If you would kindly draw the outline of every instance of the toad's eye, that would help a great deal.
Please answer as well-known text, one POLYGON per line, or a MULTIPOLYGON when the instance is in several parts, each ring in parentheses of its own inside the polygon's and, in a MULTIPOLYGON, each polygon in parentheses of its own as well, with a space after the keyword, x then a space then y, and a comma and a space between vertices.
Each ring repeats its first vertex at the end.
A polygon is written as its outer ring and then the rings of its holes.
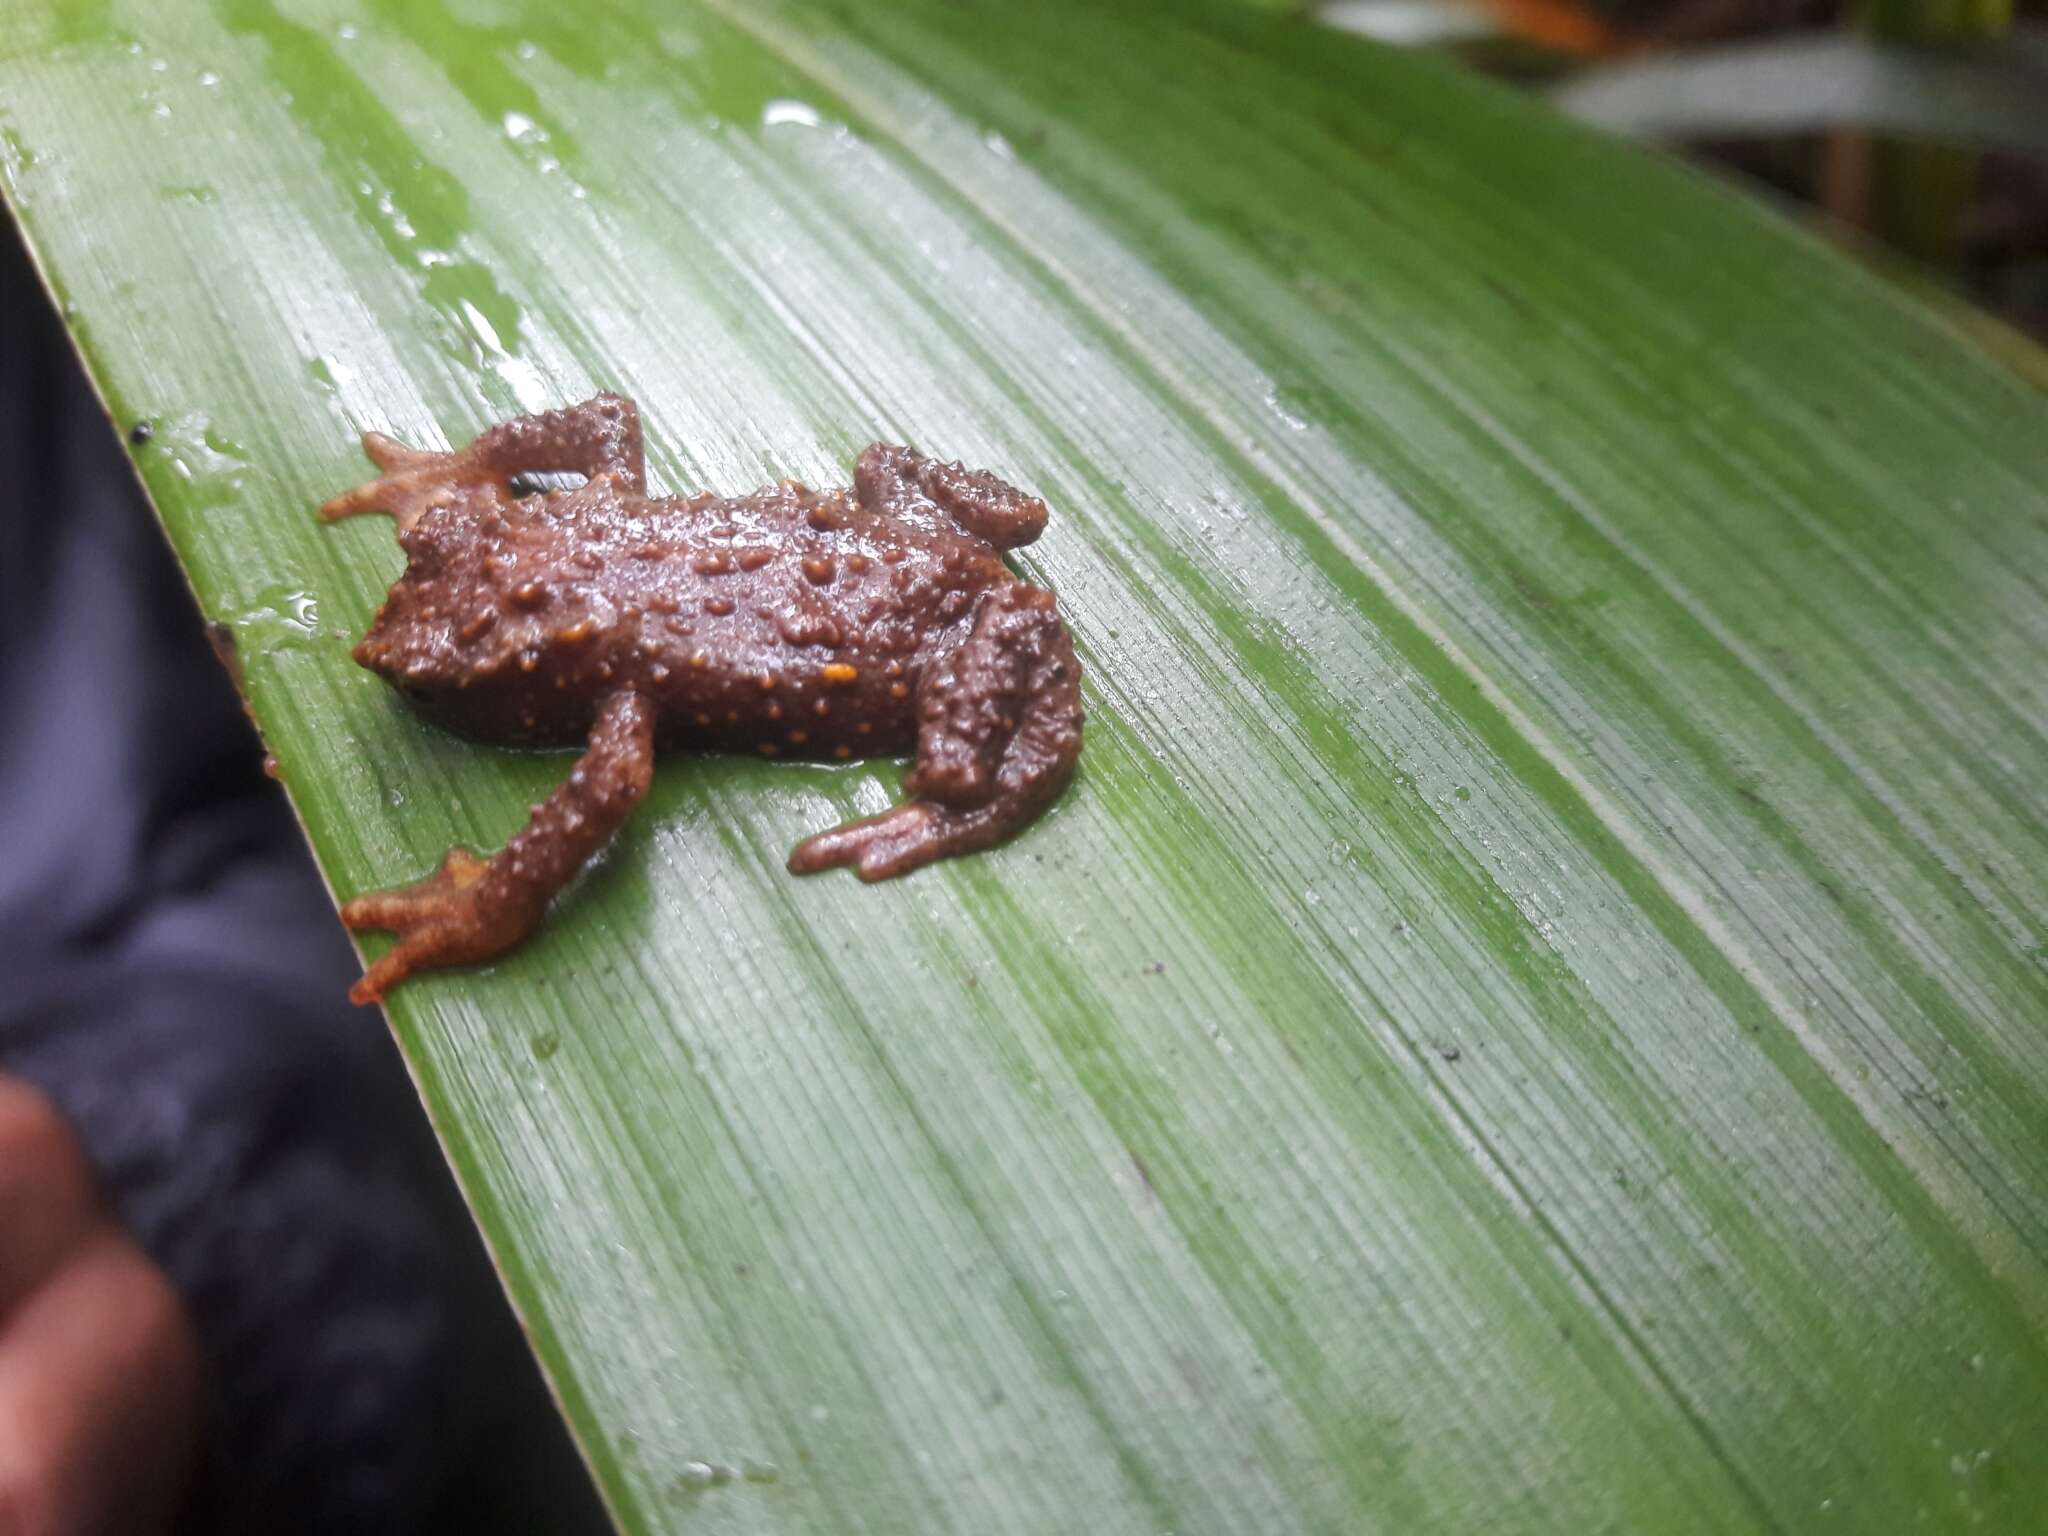
POLYGON ((510 476, 507 482, 513 495, 519 498, 545 494, 552 491, 572 491, 588 484, 588 476, 572 471, 521 471, 510 476))

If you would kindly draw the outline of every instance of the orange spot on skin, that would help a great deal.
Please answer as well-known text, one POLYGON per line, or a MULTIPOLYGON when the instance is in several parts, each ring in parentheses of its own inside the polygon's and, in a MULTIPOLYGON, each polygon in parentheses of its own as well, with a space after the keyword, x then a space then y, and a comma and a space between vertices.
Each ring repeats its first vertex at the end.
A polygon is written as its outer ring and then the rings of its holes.
POLYGON ((899 682, 891 685, 889 692, 892 698, 900 699, 906 696, 908 690, 905 684, 899 682))
POLYGON ((793 744, 802 744, 808 740, 808 733, 803 730, 793 730, 788 733, 788 739, 793 744))
POLYGON ((858 733, 865 735, 871 733, 872 729, 872 722, 863 721, 858 724, 857 729, 858 733))
POLYGON ((706 612, 718 616, 728 615, 734 612, 735 606, 731 600, 720 597, 706 598, 703 605, 706 612))
POLYGON ((815 584, 822 585, 828 583, 834 575, 834 566, 830 560, 814 557, 802 561, 802 571, 806 578, 815 584))
POLYGON ((833 747, 833 757, 843 759, 851 758, 851 750, 846 744, 841 744, 833 747))
POLYGON ((769 742, 763 742, 758 744, 757 750, 762 754, 771 756, 776 754, 779 749, 776 744, 769 742))
POLYGON ((850 683, 858 679, 858 669, 850 664, 840 663, 831 663, 823 667, 822 676, 828 682, 836 684, 850 683))
POLYGON ((692 654, 687 664, 694 669, 702 669, 708 665, 708 653, 700 650, 692 654))
POLYGON ((510 595, 513 602, 518 606, 528 609, 537 608, 546 602, 548 597, 548 589, 544 583, 536 580, 530 580, 513 589, 510 595))
POLYGON ((777 680, 773 674, 763 673, 758 678, 759 687, 764 690, 771 690, 777 686, 777 680))
POLYGON ((594 625, 587 619, 558 630, 555 635, 556 640, 563 643, 576 643, 586 639, 594 632, 594 625))
POLYGON ((742 569, 751 572, 759 569, 773 559, 773 552, 765 549, 750 549, 740 554, 739 563, 742 569))

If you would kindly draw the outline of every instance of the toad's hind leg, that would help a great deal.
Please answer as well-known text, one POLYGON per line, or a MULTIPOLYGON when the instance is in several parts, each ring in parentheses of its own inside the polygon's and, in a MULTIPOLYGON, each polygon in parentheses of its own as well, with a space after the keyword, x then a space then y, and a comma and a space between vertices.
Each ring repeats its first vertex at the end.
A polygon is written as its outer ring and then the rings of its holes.
POLYGON ((874 443, 862 452, 855 464, 855 496, 865 509, 925 523, 941 518, 1000 549, 1014 549, 1034 542, 1043 530, 1048 515, 1045 503, 989 473, 930 458, 906 446, 874 443))
POLYGON ((634 403, 617 395, 602 394, 566 409, 512 419, 487 429, 463 449, 449 454, 409 448, 378 432, 363 435, 364 450, 383 473, 375 479, 332 499, 319 510, 323 520, 333 521, 367 511, 385 511, 393 516, 403 532, 434 506, 443 504, 465 488, 504 482, 521 473, 570 472, 593 478, 606 474, 637 495, 645 492, 644 451, 640 424, 634 403))
POLYGON ((788 868, 800 875, 849 864, 866 880, 888 879, 945 857, 986 847, 1007 837, 1040 815, 1069 780, 1081 746, 1080 670, 1051 592, 1014 582, 986 596, 971 635, 950 657, 927 672, 919 687, 919 747, 916 765, 904 780, 911 799, 887 813, 812 837, 793 850, 788 868))
POLYGON ((393 930, 398 940, 350 991, 355 1003, 372 1003, 415 971, 489 959, 515 946, 536 928, 551 897, 605 844, 645 794, 652 773, 655 711, 640 695, 624 691, 607 699, 592 729, 586 750, 566 780, 534 811, 528 824, 488 862, 457 846, 434 874, 412 885, 364 895, 344 905, 340 916, 351 930, 393 930))

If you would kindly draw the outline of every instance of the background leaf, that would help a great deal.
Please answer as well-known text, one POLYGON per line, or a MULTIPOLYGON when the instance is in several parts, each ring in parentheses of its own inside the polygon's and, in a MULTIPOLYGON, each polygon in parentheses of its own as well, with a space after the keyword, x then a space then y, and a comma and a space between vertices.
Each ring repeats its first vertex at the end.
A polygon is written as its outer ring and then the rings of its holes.
POLYGON ((829 483, 872 436, 912 440, 1042 489, 1057 518, 1021 566, 1060 591, 1090 672, 1092 720, 1082 776, 1050 819, 1007 848, 881 888, 782 874, 792 841, 894 796, 894 771, 671 759, 637 824, 522 954, 399 992, 392 1021, 514 1294, 622 1525, 695 1531, 2024 1530, 2048 1499, 2048 1087, 2044 769, 2048 432, 2042 400, 1892 290, 1731 194, 1438 64, 1229 5, 363 2, 27 3, 0 16, 0 175, 118 420, 156 423, 139 465, 209 616, 234 630, 254 710, 327 874, 343 895, 419 872, 452 840, 501 841, 564 761, 467 746, 417 723, 346 651, 401 562, 383 526, 316 527, 310 508, 361 475, 357 430, 458 440, 503 414, 612 386, 643 401, 659 480, 736 491, 785 473, 829 483))
POLYGON ((2048 42, 2031 30, 1993 43, 1942 47, 1891 44, 1855 35, 1796 35, 1624 60, 1582 73, 1549 93, 1554 105, 1591 123, 1643 136, 1743 137, 1857 128, 2048 157, 2048 42))

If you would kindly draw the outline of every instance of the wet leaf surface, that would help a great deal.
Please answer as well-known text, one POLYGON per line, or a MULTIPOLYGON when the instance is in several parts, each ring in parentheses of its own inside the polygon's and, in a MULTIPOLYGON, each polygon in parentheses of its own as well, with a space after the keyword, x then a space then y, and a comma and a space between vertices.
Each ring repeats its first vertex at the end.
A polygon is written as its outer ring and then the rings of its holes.
POLYGON ((2048 409, 1921 309, 1730 193, 1436 64, 1228 5, 367 2, 29 3, 0 16, 0 177, 120 425, 153 424, 133 452, 209 617, 235 632, 253 707, 329 879, 342 896, 424 872, 452 840, 495 847, 566 762, 463 744, 419 723, 347 654, 401 561, 383 524, 315 525, 312 507, 362 476, 361 429, 432 443, 606 386, 641 400, 658 482, 736 492, 786 474, 828 484, 877 436, 986 464, 1049 498, 1055 522, 1019 566, 1062 594, 1092 687, 1084 771, 1056 812, 1013 845, 884 887, 782 873, 797 838, 894 799, 896 769, 668 758, 642 816, 518 956, 403 988, 390 1013, 435 1120, 621 1525, 634 1531, 1127 1532, 2029 1530, 2048 1494, 2048 828, 2048 409))

